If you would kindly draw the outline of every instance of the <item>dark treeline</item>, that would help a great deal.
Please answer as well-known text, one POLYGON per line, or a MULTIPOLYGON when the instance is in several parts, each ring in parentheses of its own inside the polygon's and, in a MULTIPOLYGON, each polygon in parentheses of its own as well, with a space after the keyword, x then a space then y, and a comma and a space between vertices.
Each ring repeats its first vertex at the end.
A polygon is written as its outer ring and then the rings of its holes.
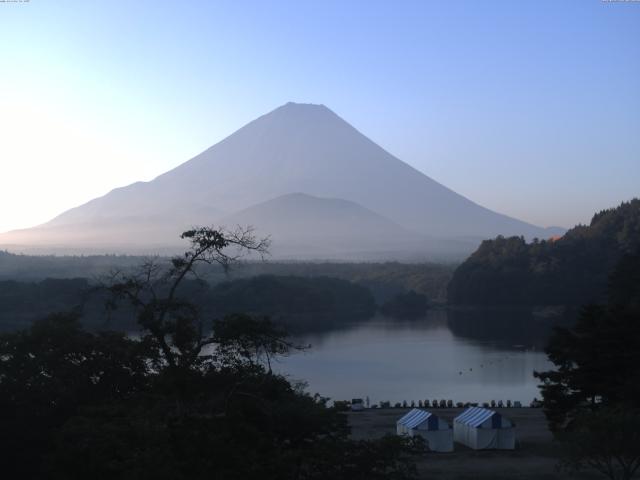
POLYGON ((325 277, 306 277, 261 275, 259 276, 220 283, 211 288, 210 299, 213 311, 221 315, 240 312, 277 317, 294 317, 304 315, 331 315, 355 319, 368 318, 376 312, 376 303, 368 288, 340 279, 325 277))
POLYGON ((143 261, 143 257, 120 255, 63 256, 45 255, 31 255, 15 254, 0 250, 0 280, 37 281, 49 278, 92 278, 102 276, 115 269, 123 269, 135 267, 143 261))
POLYGON ((81 278, 74 279, 48 279, 38 282, 0 281, 0 331, 12 330, 25 327, 35 320, 43 318, 49 314, 61 311, 67 311, 78 308, 82 305, 90 287, 88 280, 81 278))
POLYGON ((418 318, 425 315, 429 306, 429 299, 424 295, 411 290, 407 292, 399 293, 381 305, 380 310, 384 315, 393 317, 406 319, 411 318, 418 318))
POLYGON ((576 226, 558 240, 538 240, 528 243, 521 237, 504 238, 500 236, 493 240, 484 241, 477 250, 461 265, 457 268, 448 286, 448 299, 450 303, 462 305, 569 305, 578 306, 586 303, 603 301, 606 295, 607 277, 622 255, 636 252, 640 247, 640 200, 635 199, 616 208, 602 211, 594 216, 589 226, 576 226))
MULTIPOLYGON (((241 312, 261 316, 271 316, 275 321, 285 324, 292 330, 320 329, 325 322, 356 321, 368 318, 374 314, 377 307, 374 299, 368 288, 344 280, 326 277, 302 277, 263 275, 255 277, 234 280, 211 285, 202 280, 191 279, 181 283, 179 293, 198 306, 202 313, 212 317, 221 317, 228 314, 241 312)), ((82 313, 85 327, 95 330, 116 328, 130 331, 138 328, 126 307, 110 311, 104 309, 105 297, 99 285, 86 279, 49 279, 37 282, 0 281, 0 330, 7 331, 25 327, 34 321, 54 312, 74 310, 82 313)))
MULTIPOLYGON (((426 263, 407 264, 394 262, 375 263, 297 262, 270 262, 248 261, 235 266, 233 270, 226 274, 220 266, 203 266, 200 273, 201 277, 211 284, 242 278, 264 275, 307 277, 332 277, 350 281, 369 288, 378 302, 383 303, 397 294, 412 290, 425 295, 433 302, 442 303, 446 301, 446 288, 454 269, 453 265, 426 263)), ((114 270, 125 270, 136 266, 145 261, 146 257, 109 255, 83 256, 39 256, 17 255, 0 250, 0 280, 39 281, 49 278, 84 278, 93 279, 107 275, 114 270)), ((156 258, 157 262, 168 261, 168 258, 156 258)))
POLYGON ((425 295, 432 303, 446 303, 447 286, 455 268, 453 264, 384 262, 386 263, 339 263, 325 262, 309 263, 299 262, 277 263, 254 263, 241 264, 232 273, 233 278, 267 274, 306 277, 326 276, 343 279, 369 288, 378 303, 382 304, 397 295, 410 291, 425 295))

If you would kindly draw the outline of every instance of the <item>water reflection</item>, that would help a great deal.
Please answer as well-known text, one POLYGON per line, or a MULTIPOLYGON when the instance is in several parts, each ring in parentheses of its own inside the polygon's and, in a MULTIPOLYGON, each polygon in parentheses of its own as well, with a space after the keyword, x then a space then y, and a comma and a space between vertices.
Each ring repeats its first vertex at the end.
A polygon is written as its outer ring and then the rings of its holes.
POLYGON ((484 342, 488 342, 505 349, 526 347, 530 348, 543 349, 554 326, 565 322, 564 317, 544 317, 536 315, 529 309, 483 308, 485 309, 452 309, 447 312, 447 320, 449 328, 458 337, 484 342))
POLYGON ((310 350, 283 360, 278 368, 294 379, 305 379, 309 384, 309 390, 336 399, 345 399, 368 396, 372 402, 435 399, 452 399, 458 401, 518 400, 527 404, 535 397, 540 397, 536 380, 532 377, 533 370, 547 370, 550 365, 542 349, 553 322, 536 320, 527 312, 451 311, 440 310, 430 312, 425 318, 409 321, 397 320, 379 316, 368 321, 349 324, 341 323, 340 328, 297 335, 295 341, 313 346, 310 350))

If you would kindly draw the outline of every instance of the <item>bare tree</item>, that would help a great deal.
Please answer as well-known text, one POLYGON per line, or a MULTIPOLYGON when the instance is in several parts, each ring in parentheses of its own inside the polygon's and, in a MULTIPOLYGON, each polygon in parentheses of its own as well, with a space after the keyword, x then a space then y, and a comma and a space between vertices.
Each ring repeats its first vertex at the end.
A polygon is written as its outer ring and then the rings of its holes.
POLYGON ((215 342, 214 336, 205 334, 203 320, 200 315, 197 306, 180 296, 180 288, 188 278, 198 278, 197 267, 202 264, 218 264, 227 272, 233 263, 250 254, 256 254, 263 258, 268 254, 269 238, 257 238, 251 227, 246 228, 238 227, 234 230, 227 230, 223 228, 198 227, 183 233, 180 237, 189 241, 191 247, 181 256, 173 257, 169 264, 160 262, 156 259, 147 260, 133 273, 119 271, 111 273, 110 278, 101 286, 111 294, 107 308, 114 309, 119 301, 127 301, 136 311, 138 323, 149 335, 160 351, 164 360, 169 367, 184 366, 192 366, 203 359, 201 353, 204 347, 215 342))

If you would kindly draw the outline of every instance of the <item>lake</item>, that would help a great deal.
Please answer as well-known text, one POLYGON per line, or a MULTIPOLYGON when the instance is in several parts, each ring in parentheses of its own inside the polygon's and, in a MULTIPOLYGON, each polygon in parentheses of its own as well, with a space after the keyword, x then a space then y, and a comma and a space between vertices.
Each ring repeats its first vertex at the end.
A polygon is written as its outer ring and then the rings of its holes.
POLYGON ((533 376, 534 370, 546 370, 552 367, 542 349, 550 331, 549 322, 533 318, 529 313, 501 311, 458 311, 434 310, 422 319, 405 321, 378 316, 365 322, 355 322, 336 329, 293 337, 296 342, 311 345, 310 349, 281 360, 275 368, 293 380, 306 380, 309 393, 319 393, 334 400, 369 397, 371 404, 383 401, 396 402, 441 399, 451 399, 455 402, 475 402, 516 400, 528 405, 534 397, 540 398, 537 381, 533 376))

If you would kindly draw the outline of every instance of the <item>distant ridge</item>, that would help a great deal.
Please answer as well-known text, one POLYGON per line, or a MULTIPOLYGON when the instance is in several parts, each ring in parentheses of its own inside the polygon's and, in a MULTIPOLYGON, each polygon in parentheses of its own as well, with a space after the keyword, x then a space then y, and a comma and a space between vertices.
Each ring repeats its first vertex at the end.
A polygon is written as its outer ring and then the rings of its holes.
POLYGON ((563 232, 558 229, 544 229, 492 211, 478 205, 438 183, 385 151, 323 105, 288 103, 250 123, 192 159, 148 182, 139 182, 112 191, 83 205, 67 211, 42 226, 0 235, 0 245, 11 245, 13 249, 55 249, 63 247, 68 251, 137 251, 141 248, 177 248, 177 237, 182 230, 196 224, 215 224, 235 218, 245 218, 261 204, 264 213, 259 219, 266 229, 277 228, 286 235, 270 230, 282 246, 289 239, 303 235, 287 224, 286 217, 268 201, 282 197, 282 206, 291 209, 296 202, 311 209, 307 214, 303 209, 296 210, 296 221, 318 222, 323 208, 329 208, 337 216, 330 229, 315 229, 315 235, 307 239, 311 250, 334 243, 344 253, 375 250, 376 244, 353 244, 355 230, 344 221, 345 212, 358 210, 358 220, 373 228, 375 216, 380 231, 369 230, 369 237, 378 241, 395 228, 397 243, 389 251, 401 252, 406 249, 428 256, 443 254, 442 245, 464 245, 454 248, 461 257, 472 251, 480 240, 501 234, 546 238, 563 232), (309 200, 313 197, 343 203, 309 200), (297 192, 308 197, 286 197, 297 192))
POLYGON ((278 257, 287 257, 293 254, 297 258, 338 258, 361 255, 365 253, 376 254, 382 259, 405 258, 424 250, 425 238, 353 202, 340 199, 325 199, 301 193, 294 193, 281 196, 247 208, 222 220, 221 224, 231 227, 238 225, 253 225, 259 235, 270 231, 273 244, 272 254, 278 257))

